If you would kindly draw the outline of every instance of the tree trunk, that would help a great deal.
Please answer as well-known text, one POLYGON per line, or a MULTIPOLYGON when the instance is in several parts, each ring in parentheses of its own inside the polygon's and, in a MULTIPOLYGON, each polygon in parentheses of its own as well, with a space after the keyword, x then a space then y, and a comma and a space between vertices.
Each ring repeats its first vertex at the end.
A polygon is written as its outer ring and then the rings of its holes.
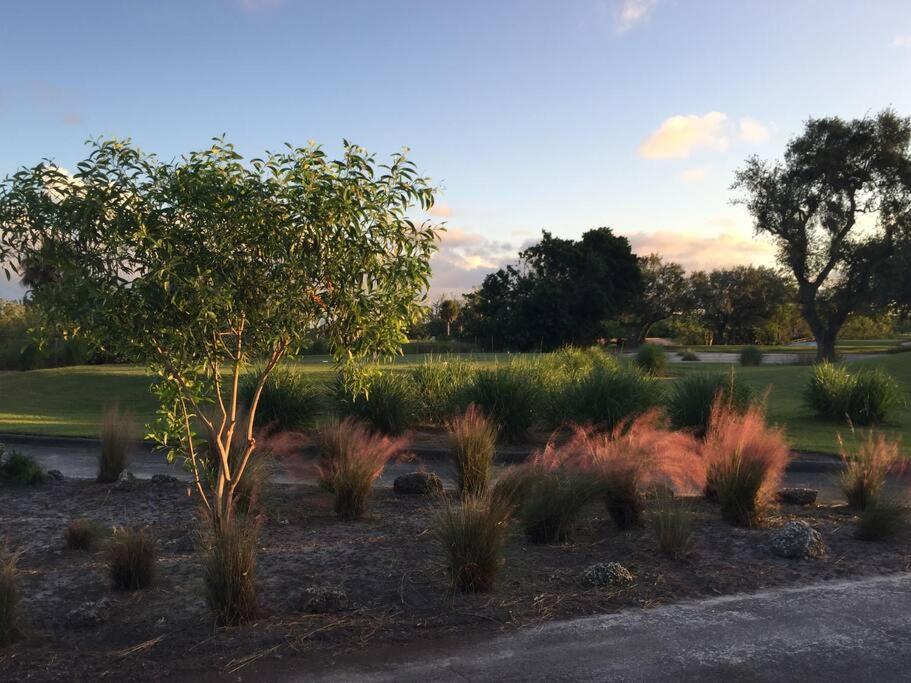
POLYGON ((445 321, 446 329, 446 336, 448 339, 451 335, 451 321, 447 320, 445 321))
POLYGON ((836 360, 835 345, 836 336, 824 333, 820 335, 816 335, 817 350, 816 359, 816 363, 829 362, 833 362, 836 360))

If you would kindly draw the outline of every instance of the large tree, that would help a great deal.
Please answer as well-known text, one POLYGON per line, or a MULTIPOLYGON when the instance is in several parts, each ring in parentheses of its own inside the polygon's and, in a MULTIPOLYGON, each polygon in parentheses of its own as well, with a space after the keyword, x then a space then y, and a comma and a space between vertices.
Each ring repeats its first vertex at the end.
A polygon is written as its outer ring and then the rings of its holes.
POLYGON ((892 270, 892 263, 907 235, 899 227, 907 223, 911 202, 911 121, 887 109, 876 116, 847 121, 837 117, 808 120, 804 132, 789 142, 782 161, 768 162, 752 156, 738 173, 733 187, 742 193, 740 200, 753 216, 757 232, 772 235, 778 247, 780 261, 796 279, 798 304, 817 342, 817 361, 833 360, 835 356, 835 342, 839 331, 851 312, 867 312, 883 305, 894 297, 882 290, 882 273, 892 270))
POLYGON ((637 343, 643 343, 652 326, 681 312, 692 303, 685 270, 679 263, 665 262, 659 254, 651 254, 645 257, 639 257, 638 261, 642 282, 642 292, 632 305, 631 321, 635 330, 635 339, 637 343))
POLYGON ((640 292, 641 282, 637 261, 626 238, 614 235, 608 227, 589 230, 578 240, 558 238, 544 231, 540 242, 519 253, 519 263, 488 275, 479 289, 467 295, 463 321, 467 336, 474 336, 478 342, 495 348, 552 349, 567 344, 589 345, 603 335, 605 322, 625 311, 632 300, 640 292))
POLYGON ((122 356, 143 360, 156 372, 161 421, 150 431, 171 457, 184 456, 216 533, 232 520, 236 490, 256 450, 256 414, 259 397, 271 370, 306 338, 327 338, 338 361, 397 350, 430 274, 429 259, 435 247, 435 228, 409 219, 412 206, 432 207, 433 189, 402 154, 381 167, 360 148, 346 143, 341 158, 331 161, 319 147, 293 148, 246 162, 231 145, 217 139, 210 147, 165 164, 124 141, 98 142, 72 178, 48 162, 20 171, 0 184, 0 261, 9 262, 16 273, 52 273, 36 280, 32 296, 52 325, 66 334, 85 336, 122 356), (254 371, 256 389, 250 406, 240 406, 239 385, 242 372, 254 371), (210 466, 217 473, 211 486, 205 473, 210 466), (239 442, 242 450, 236 457, 231 448, 239 442))

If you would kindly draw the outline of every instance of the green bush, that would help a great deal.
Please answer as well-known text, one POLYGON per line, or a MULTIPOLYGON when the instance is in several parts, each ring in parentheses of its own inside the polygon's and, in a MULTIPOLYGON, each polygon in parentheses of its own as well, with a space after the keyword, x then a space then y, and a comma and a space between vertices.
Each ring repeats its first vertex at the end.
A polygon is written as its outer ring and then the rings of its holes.
POLYGON ((733 371, 729 374, 719 373, 693 373, 678 379, 671 387, 667 399, 667 412, 673 427, 677 429, 691 429, 698 435, 704 434, 707 429, 713 403, 717 395, 737 413, 744 413, 755 401, 756 397, 750 387, 739 381, 733 371))
POLYGON ((10 481, 22 485, 38 485, 44 483, 47 477, 45 470, 33 459, 16 451, 7 451, 0 444, 0 479, 10 481))
POLYGON ((20 614, 16 564, 17 556, 9 551, 4 545, 0 543, 0 647, 6 646, 21 636, 20 614))
POLYGON ((130 591, 148 587, 154 581, 157 550, 154 538, 145 529, 131 529, 117 528, 111 543, 108 565, 113 587, 117 589, 130 591))
POLYGON ((638 350, 635 357, 635 364, 644 372, 653 376, 662 376, 666 373, 667 367, 667 355, 665 351, 662 347, 651 344, 644 344, 638 350))
POLYGON ((847 421, 854 425, 864 426, 884 422, 889 412, 903 404, 902 389, 891 376, 879 369, 868 369, 853 373, 843 366, 824 363, 816 365, 804 393, 805 401, 819 417, 830 420, 847 421))
POLYGON ((218 623, 227 626, 239 625, 254 619, 257 614, 257 596, 255 580, 255 573, 258 527, 255 522, 241 518, 234 518, 211 533, 204 565, 204 577, 207 605, 215 613, 218 623))
MULTIPOLYGON (((276 368, 271 372, 261 393, 257 411, 257 424, 281 431, 302 429, 313 426, 317 419, 324 413, 326 400, 324 389, 310 379, 299 369, 285 366, 276 368)), ((239 392, 241 404, 249 411, 256 387, 256 372, 243 375, 239 392)))
POLYGON ((434 533, 446 557, 447 565, 453 588, 468 593, 489 591, 493 586, 495 579, 503 564, 503 552, 509 516, 508 508, 489 498, 470 496, 463 498, 459 506, 447 501, 437 519, 434 529, 434 533))
POLYGON ((623 420, 644 412, 660 403, 661 393, 657 382, 637 369, 623 366, 596 365, 585 375, 575 382, 566 386, 556 416, 560 419, 551 419, 554 425, 566 421, 582 424, 588 424, 611 431, 623 420))
POLYGON ((759 348, 755 346, 747 346, 740 353, 740 364, 743 366, 758 366, 762 364, 763 359, 763 355, 759 348))
POLYGON ((472 384, 462 393, 462 402, 466 405, 475 404, 483 413, 497 427, 500 437, 507 441, 514 441, 524 437, 534 423, 541 405, 542 387, 535 380, 535 374, 531 366, 520 362, 513 362, 493 368, 480 370, 472 384))
POLYGON ((469 362, 453 357, 442 358, 430 358, 409 372, 416 396, 416 418, 419 422, 426 423, 442 424, 460 412, 459 398, 473 382, 478 369, 469 362))
POLYGON ((680 352, 681 360, 685 362, 697 362, 700 360, 697 353, 690 349, 685 349, 680 352))
POLYGON ((359 419, 380 432, 391 435, 399 435, 414 425, 417 412, 416 389, 409 373, 393 371, 378 371, 366 379, 366 393, 358 393, 353 396, 340 380, 336 385, 336 395, 341 415, 359 419))
POLYGON ((134 429, 132 421, 128 416, 121 413, 116 405, 106 409, 103 417, 100 438, 100 450, 99 455, 97 481, 104 483, 116 482, 126 467, 129 450, 133 439, 134 429))

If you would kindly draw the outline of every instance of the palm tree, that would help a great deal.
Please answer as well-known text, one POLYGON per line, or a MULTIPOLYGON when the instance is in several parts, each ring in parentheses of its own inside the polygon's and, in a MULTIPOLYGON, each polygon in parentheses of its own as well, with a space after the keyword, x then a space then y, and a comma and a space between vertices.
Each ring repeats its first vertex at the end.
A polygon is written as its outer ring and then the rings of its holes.
POLYGON ((447 339, 451 334, 451 324, 457 320, 461 311, 461 305, 459 301, 451 299, 445 299, 440 302, 439 308, 441 320, 445 323, 446 329, 446 333, 447 339))

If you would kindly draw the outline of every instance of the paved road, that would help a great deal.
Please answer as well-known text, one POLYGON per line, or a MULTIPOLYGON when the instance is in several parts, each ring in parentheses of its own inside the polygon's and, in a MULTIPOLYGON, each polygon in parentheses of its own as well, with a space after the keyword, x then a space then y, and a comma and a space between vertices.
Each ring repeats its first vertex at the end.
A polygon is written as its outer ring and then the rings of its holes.
POLYGON ((244 680, 379 682, 392 681, 688 681, 693 680, 780 681, 908 681, 911 664, 911 574, 843 582, 712 599, 549 624, 539 628, 472 642, 441 643, 369 650, 321 672, 295 670, 294 660, 263 665, 261 669, 245 672, 244 680))

